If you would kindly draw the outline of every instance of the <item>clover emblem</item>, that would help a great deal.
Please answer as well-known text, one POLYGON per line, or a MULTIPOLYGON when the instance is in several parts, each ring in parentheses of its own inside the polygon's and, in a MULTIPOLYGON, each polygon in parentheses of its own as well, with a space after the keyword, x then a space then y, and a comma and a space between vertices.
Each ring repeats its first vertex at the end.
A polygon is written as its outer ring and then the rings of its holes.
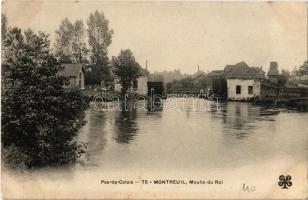
POLYGON ((290 175, 284 176, 285 175, 281 175, 280 174, 279 179, 278 185, 281 187, 283 188, 281 189, 289 189, 287 188, 292 186, 291 176, 290 175))

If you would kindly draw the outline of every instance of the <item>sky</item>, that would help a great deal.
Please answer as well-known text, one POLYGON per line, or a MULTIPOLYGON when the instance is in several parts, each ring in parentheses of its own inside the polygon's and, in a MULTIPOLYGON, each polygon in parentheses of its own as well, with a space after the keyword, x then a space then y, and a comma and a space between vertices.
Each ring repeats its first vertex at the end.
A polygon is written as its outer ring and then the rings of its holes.
POLYGON ((25 29, 31 28, 35 31, 43 31, 50 34, 50 40, 54 41, 55 31, 59 26, 62 19, 66 17, 72 21, 82 19, 85 24, 90 13, 96 10, 104 12, 105 16, 109 21, 109 27, 114 30, 111 44, 108 49, 109 57, 118 55, 121 49, 131 49, 139 63, 144 67, 147 59, 149 72, 179 69, 183 72, 191 74, 196 72, 198 64, 201 70, 206 72, 212 70, 221 69, 228 64, 235 64, 244 60, 249 66, 263 66, 264 71, 268 71, 270 61, 277 61, 280 70, 285 69, 291 70, 296 66, 300 66, 307 58, 307 5, 303 2, 290 3, 266 2, 180 2, 170 1, 166 2, 156 1, 149 2, 91 1, 17 1, 9 0, 2 3, 2 12, 7 15, 9 26, 15 26, 25 29))

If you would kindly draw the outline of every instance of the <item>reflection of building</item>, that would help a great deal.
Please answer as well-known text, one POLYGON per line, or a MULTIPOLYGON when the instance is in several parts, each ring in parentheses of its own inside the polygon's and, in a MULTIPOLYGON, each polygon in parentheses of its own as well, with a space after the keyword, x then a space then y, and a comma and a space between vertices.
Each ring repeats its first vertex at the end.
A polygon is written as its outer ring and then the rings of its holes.
POLYGON ((257 107, 250 104, 246 104, 231 102, 229 103, 224 105, 224 115, 221 116, 223 121, 223 132, 227 134, 224 135, 228 137, 233 137, 240 140, 251 135, 256 127, 255 122, 260 115, 261 109, 260 107, 257 107))
POLYGON ((65 67, 64 68, 63 70, 59 72, 59 74, 64 76, 67 78, 69 78, 69 85, 68 85, 64 87, 73 88, 77 88, 84 89, 84 72, 83 65, 81 64, 73 64, 69 63, 71 64, 61 64, 65 67))
POLYGON ((249 67, 245 62, 241 62, 235 65, 234 65, 232 70, 225 75, 227 80, 228 95, 228 99, 233 100, 247 100, 258 97, 260 96, 261 84, 262 79, 266 78, 265 77, 264 73, 261 68, 253 67, 249 67))

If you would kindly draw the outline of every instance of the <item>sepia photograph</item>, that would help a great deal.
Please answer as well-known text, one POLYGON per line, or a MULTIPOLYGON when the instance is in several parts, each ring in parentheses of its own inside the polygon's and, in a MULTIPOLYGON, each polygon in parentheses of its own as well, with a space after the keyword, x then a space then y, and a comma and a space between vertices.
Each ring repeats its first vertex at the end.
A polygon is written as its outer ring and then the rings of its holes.
POLYGON ((2 0, 1 6, 1 199, 308 199, 308 193, 308 147, 308 3, 303 1, 291 2, 267 1, 155 1, 19 0, 2 0))

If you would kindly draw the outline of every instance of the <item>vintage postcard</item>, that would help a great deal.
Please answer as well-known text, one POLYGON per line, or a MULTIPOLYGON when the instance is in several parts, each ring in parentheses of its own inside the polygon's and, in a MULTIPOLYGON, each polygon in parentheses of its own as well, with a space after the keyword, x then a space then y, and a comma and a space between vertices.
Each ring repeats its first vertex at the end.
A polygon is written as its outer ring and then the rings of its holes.
POLYGON ((23 1, 6 0, 2 2, 1 15, 1 199, 303 199, 307 199, 308 67, 307 37, 308 23, 308 4, 303 2, 143 1, 27 0, 23 1))

